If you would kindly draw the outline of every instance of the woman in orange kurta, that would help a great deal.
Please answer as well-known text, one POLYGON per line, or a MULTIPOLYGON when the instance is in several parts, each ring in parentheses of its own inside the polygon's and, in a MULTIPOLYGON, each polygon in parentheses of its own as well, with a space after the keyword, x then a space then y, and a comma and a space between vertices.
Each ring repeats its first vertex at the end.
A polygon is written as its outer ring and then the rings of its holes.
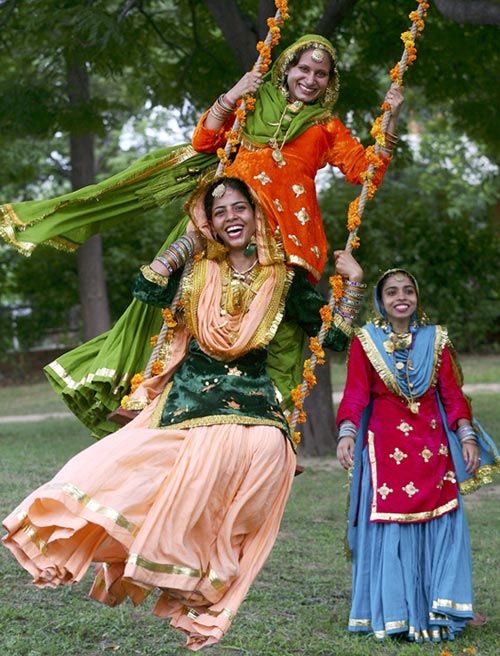
MULTIPOLYGON (((332 111, 338 92, 338 78, 335 49, 327 39, 315 34, 304 36, 282 52, 272 69, 271 78, 267 79, 255 72, 248 73, 231 89, 220 97, 201 118, 192 138, 194 150, 203 153, 215 152, 225 145, 227 135, 234 121, 238 101, 247 93, 256 92, 255 109, 248 113, 240 145, 235 158, 225 169, 226 173, 243 179, 255 189, 273 228, 279 227, 289 262, 307 269, 313 280, 318 280, 323 272, 328 247, 316 194, 315 177, 318 170, 329 164, 338 168, 352 184, 363 184, 362 174, 369 168, 365 149, 332 111)), ((387 145, 394 143, 394 131, 403 97, 400 89, 393 84, 386 97, 392 112, 388 128, 387 145)), ((382 152, 381 163, 374 181, 378 184, 388 165, 390 152, 390 148, 382 152)))

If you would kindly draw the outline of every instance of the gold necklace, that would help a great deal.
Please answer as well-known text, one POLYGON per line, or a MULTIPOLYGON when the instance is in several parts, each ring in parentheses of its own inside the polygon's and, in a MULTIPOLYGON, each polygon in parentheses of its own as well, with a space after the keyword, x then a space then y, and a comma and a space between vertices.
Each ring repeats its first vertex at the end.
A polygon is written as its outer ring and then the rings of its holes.
POLYGON ((256 260, 248 270, 242 272, 237 270, 226 260, 220 264, 221 270, 222 289, 221 300, 221 316, 228 314, 232 316, 246 313, 254 297, 258 290, 259 286, 254 284, 262 268, 256 260))
POLYGON ((282 153, 282 149, 286 141, 291 128, 293 114, 297 114, 303 107, 303 102, 298 100, 291 103, 287 103, 282 113, 274 134, 268 142, 272 150, 272 158, 280 168, 286 165, 286 161, 282 153), (287 129, 280 144, 277 137, 281 129, 282 124, 286 117, 290 124, 287 129))

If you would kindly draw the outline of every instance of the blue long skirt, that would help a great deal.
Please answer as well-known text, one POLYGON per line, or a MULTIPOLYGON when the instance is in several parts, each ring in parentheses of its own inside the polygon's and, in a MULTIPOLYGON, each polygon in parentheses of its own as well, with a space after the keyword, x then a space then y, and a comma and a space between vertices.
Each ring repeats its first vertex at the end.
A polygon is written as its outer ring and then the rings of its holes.
POLYGON ((443 639, 453 640, 473 616, 472 599, 472 571, 469 533, 461 497, 458 509, 428 522, 407 524, 393 523, 377 523, 369 521, 372 488, 367 449, 363 453, 363 472, 355 542, 352 546, 353 560, 352 603, 348 627, 349 631, 372 633, 380 640, 391 634, 404 634, 408 639, 419 642, 425 640, 439 641, 443 639))

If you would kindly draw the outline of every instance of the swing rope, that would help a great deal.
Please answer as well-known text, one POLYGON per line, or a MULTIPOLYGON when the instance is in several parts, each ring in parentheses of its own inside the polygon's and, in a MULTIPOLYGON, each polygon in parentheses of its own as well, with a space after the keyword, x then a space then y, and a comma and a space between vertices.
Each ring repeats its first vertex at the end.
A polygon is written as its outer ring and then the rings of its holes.
MULTIPOLYGON (((267 19, 268 32, 264 41, 259 41, 256 47, 259 55, 252 69, 264 74, 269 70, 271 59, 271 49, 279 42, 281 35, 280 28, 288 17, 288 0, 275 0, 276 11, 275 16, 267 19)), ((190 258, 186 263, 177 292, 168 309, 168 318, 164 320, 155 344, 142 375, 137 377, 137 383, 154 375, 155 363, 160 362, 162 350, 166 341, 172 332, 170 323, 179 306, 182 288, 182 281, 191 271, 194 259, 190 258)), ((246 112, 253 109, 256 100, 249 94, 242 99, 242 101, 237 109, 235 122, 227 138, 225 148, 218 151, 219 161, 215 176, 221 175, 229 161, 230 156, 236 150, 241 138, 241 130, 245 123, 246 112)))
MULTIPOLYGON (((307 417, 303 406, 304 400, 316 383, 314 372, 317 365, 325 363, 325 355, 322 346, 332 322, 335 309, 343 291, 342 278, 337 275, 330 278, 331 291, 328 304, 321 309, 322 324, 318 335, 310 340, 309 345, 312 354, 304 363, 302 382, 291 392, 294 408, 288 418, 292 438, 295 445, 299 444, 301 436, 296 427, 298 423, 305 423, 307 417)), ((347 227, 348 235, 345 250, 349 252, 359 247, 358 231, 367 200, 373 197, 377 189, 373 182, 374 174, 381 163, 379 153, 385 145, 385 134, 391 115, 390 107, 382 104, 383 114, 375 120, 371 131, 376 143, 367 149, 368 166, 360 194, 349 206, 347 227)), ((425 25, 424 20, 429 4, 426 0, 417 0, 418 8, 409 14, 412 24, 409 30, 402 33, 401 38, 405 46, 400 60, 390 71, 391 81, 400 87, 405 72, 416 59, 415 39, 421 35, 425 25)))
MULTIPOLYGON (((303 407, 303 401, 316 383, 314 372, 316 366, 325 362, 322 346, 331 324, 334 310, 342 292, 343 285, 340 276, 332 276, 330 280, 332 288, 328 304, 321 309, 322 324, 318 335, 310 340, 311 357, 304 362, 303 381, 291 393, 295 407, 288 419, 293 440, 296 445, 300 442, 300 433, 295 430, 297 423, 303 423, 307 420, 303 407)), ((378 152, 385 146, 385 133, 391 115, 389 107, 382 106, 384 112, 382 116, 375 120, 371 133, 375 140, 375 146, 370 146, 367 150, 368 166, 360 195, 349 206, 347 227, 349 232, 346 247, 348 252, 359 246, 358 230, 367 200, 373 196, 376 190, 372 180, 375 173, 381 162, 378 152)), ((429 4, 426 0, 417 0, 418 8, 409 15, 412 22, 410 30, 402 33, 401 38, 405 46, 401 59, 390 72, 392 81, 401 86, 404 73, 416 57, 415 40, 424 29, 424 20, 429 4)), ((174 317, 180 302, 183 278, 188 275, 193 265, 193 258, 187 261, 176 295, 166 313, 161 329, 143 374, 136 374, 137 382, 132 388, 153 375, 156 363, 161 364, 162 349, 172 333, 172 328, 175 324, 174 317)), ((276 11, 275 16, 267 20, 269 30, 264 41, 258 41, 257 48, 259 55, 252 70, 257 70, 264 74, 269 70, 271 59, 271 49, 280 41, 280 27, 288 17, 288 0, 275 0, 276 11)), ((242 99, 237 111, 235 123, 228 136, 225 147, 217 152, 219 159, 216 175, 221 175, 231 156, 240 142, 241 130, 245 123, 246 111, 251 111, 256 100, 249 94, 242 99)))

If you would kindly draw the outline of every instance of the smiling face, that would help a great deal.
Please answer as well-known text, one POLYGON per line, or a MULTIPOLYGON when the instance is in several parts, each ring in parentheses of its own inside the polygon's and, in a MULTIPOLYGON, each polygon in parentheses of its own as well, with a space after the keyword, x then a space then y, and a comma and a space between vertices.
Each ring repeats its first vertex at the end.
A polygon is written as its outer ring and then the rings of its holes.
POLYGON ((328 53, 319 49, 309 49, 302 53, 297 63, 291 66, 287 74, 287 83, 289 94, 289 99, 293 101, 301 101, 308 104, 314 102, 325 92, 329 82, 331 69, 331 60, 328 53))
POLYGON ((229 249, 230 252, 243 251, 250 241, 256 230, 255 216, 254 209, 244 194, 226 184, 225 191, 222 196, 214 198, 211 213, 211 221, 214 232, 229 249))
POLYGON ((418 300, 417 292, 413 282, 407 275, 398 272, 390 275, 384 280, 381 295, 381 301, 387 315, 388 320, 397 332, 404 332, 408 330, 410 318, 417 308, 418 300))

